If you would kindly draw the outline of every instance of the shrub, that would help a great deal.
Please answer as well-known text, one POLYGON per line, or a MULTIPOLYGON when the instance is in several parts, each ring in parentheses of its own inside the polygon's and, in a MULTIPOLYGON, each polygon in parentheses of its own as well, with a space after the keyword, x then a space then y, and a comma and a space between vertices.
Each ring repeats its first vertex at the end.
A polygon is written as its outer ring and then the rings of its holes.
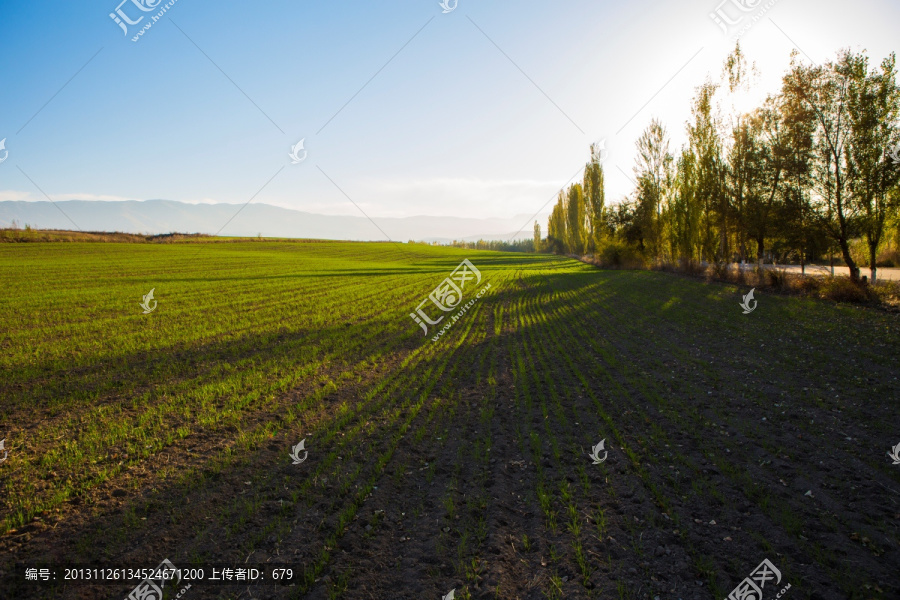
POLYGON ((792 288, 804 294, 815 294, 819 292, 823 283, 823 277, 808 276, 798 276, 794 278, 792 288))
POLYGON ((878 299, 868 285, 858 284, 846 277, 834 277, 826 279, 820 289, 820 297, 838 302, 848 302, 861 303, 878 299))
POLYGON ((727 280, 728 278, 730 268, 727 262, 716 262, 710 266, 710 273, 712 278, 720 280, 727 280))
POLYGON ((884 250, 877 257, 876 266, 879 267, 895 268, 900 267, 900 250, 884 250))
POLYGON ((765 270, 765 277, 766 285, 775 288, 783 288, 787 284, 788 276, 786 270, 774 268, 765 270))
POLYGON ((596 256, 599 265, 603 267, 624 268, 643 268, 643 262, 638 252, 632 247, 616 240, 608 240, 599 251, 596 256))
POLYGON ((688 274, 693 275, 702 275, 705 269, 701 263, 697 261, 690 260, 682 258, 680 262, 680 267, 682 271, 688 274))
POLYGON ((748 273, 743 269, 742 269, 740 263, 733 268, 731 273, 729 279, 742 286, 746 284, 748 279, 748 273))
POLYGON ((900 282, 880 280, 875 284, 870 286, 869 292, 873 295, 883 304, 895 307, 900 307, 900 282))

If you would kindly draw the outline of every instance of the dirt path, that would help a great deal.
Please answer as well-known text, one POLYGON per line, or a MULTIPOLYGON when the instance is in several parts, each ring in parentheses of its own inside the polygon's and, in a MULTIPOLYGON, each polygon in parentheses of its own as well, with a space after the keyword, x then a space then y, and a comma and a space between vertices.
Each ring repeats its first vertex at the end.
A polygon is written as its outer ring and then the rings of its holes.
MULTIPOLYGON (((894 268, 879 267, 877 270, 877 278, 881 280, 900 281, 900 269, 894 268)), ((832 272, 830 265, 806 265, 806 275, 821 276, 830 276, 832 272)), ((783 269, 793 274, 800 274, 802 270, 800 265, 773 265, 767 264, 762 267, 769 269, 783 269)), ((849 277, 849 268, 845 266, 834 266, 834 274, 837 276, 844 276, 849 277)), ((870 272, 868 268, 860 267, 861 275, 870 276, 870 272)))

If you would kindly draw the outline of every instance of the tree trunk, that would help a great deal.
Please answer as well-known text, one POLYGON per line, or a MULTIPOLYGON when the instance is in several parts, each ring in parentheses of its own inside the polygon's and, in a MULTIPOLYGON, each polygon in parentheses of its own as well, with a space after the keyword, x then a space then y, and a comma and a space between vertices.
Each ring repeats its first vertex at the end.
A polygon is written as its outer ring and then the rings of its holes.
POLYGON ((844 214, 843 184, 842 175, 840 169, 840 156, 833 156, 835 167, 835 202, 838 219, 839 233, 838 240, 842 253, 844 259, 849 269, 851 280, 856 283, 860 283, 860 270, 851 256, 849 246, 848 224, 844 214))
POLYGON ((860 276, 860 270, 851 256, 850 252, 849 245, 846 239, 840 239, 839 242, 842 256, 849 269, 851 279, 858 284, 860 276))
POLYGON ((876 261, 877 257, 877 243, 878 242, 874 243, 870 240, 868 244, 870 252, 870 279, 872 284, 876 283, 877 267, 876 261))

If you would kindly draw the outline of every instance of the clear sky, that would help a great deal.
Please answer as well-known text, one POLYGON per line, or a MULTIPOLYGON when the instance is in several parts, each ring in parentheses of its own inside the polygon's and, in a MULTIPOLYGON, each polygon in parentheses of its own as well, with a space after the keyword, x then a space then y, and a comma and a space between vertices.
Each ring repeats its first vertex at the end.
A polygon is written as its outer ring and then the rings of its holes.
POLYGON ((0 166, 0 200, 46 200, 91 199, 165 199, 189 202, 265 203, 326 214, 359 215, 358 206, 371 216, 450 215, 468 217, 507 217, 538 212, 588 159, 590 143, 606 138, 608 200, 615 201, 630 191, 635 141, 653 116, 664 120, 676 150, 682 143, 693 90, 709 75, 716 77, 734 43, 709 16, 717 10, 742 26, 756 21, 740 41, 762 73, 756 92, 775 91, 795 43, 808 59, 823 63, 843 47, 866 49, 875 64, 896 48, 900 33, 900 3, 895 0, 726 0, 682 0, 678 2, 587 0, 459 1, 455 9, 444 14, 438 0, 351 1, 275 0, 257 3, 178 0, 135 43, 131 39, 167 2, 128 0, 119 8, 130 20, 144 19, 125 33, 110 17, 120 0, 22 2, 0 0, 0 38, 5 55, 0 63, 0 134, 10 155, 0 166), (288 152, 303 138, 306 160, 293 165, 288 152), (148 13, 137 9, 140 3, 157 7, 148 13))

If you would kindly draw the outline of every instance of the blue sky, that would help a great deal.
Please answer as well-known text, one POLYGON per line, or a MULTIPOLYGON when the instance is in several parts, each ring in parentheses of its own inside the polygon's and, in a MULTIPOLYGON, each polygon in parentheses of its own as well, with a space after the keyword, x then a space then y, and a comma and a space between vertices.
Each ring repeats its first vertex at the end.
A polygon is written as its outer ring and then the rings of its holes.
POLYGON ((743 13, 720 0, 688 0, 679 2, 543 1, 510 2, 459 0, 456 10, 444 15, 437 0, 356 1, 278 0, 262 3, 219 3, 179 0, 135 43, 130 39, 156 11, 143 13, 129 0, 121 8, 132 18, 148 15, 125 35, 109 16, 120 0, 21 2, 0 0, 0 34, 5 52, 0 74, 0 139, 5 137, 9 158, 0 165, 0 200, 35 200, 54 199, 165 199, 189 202, 265 203, 326 214, 360 214, 353 202, 372 216, 446 215, 476 217, 507 217, 538 212, 587 160, 590 142, 607 139, 607 197, 613 201, 630 192, 635 140, 652 117, 661 117, 679 148, 694 88, 709 74, 716 76, 733 43, 708 16, 718 8, 746 23, 771 5, 740 41, 763 73, 755 94, 775 90, 795 43, 812 61, 827 61, 840 47, 865 48, 875 64, 897 47, 900 3, 888 1, 743 0, 754 9, 743 13), (303 137, 308 156, 293 166, 287 153, 303 137))

